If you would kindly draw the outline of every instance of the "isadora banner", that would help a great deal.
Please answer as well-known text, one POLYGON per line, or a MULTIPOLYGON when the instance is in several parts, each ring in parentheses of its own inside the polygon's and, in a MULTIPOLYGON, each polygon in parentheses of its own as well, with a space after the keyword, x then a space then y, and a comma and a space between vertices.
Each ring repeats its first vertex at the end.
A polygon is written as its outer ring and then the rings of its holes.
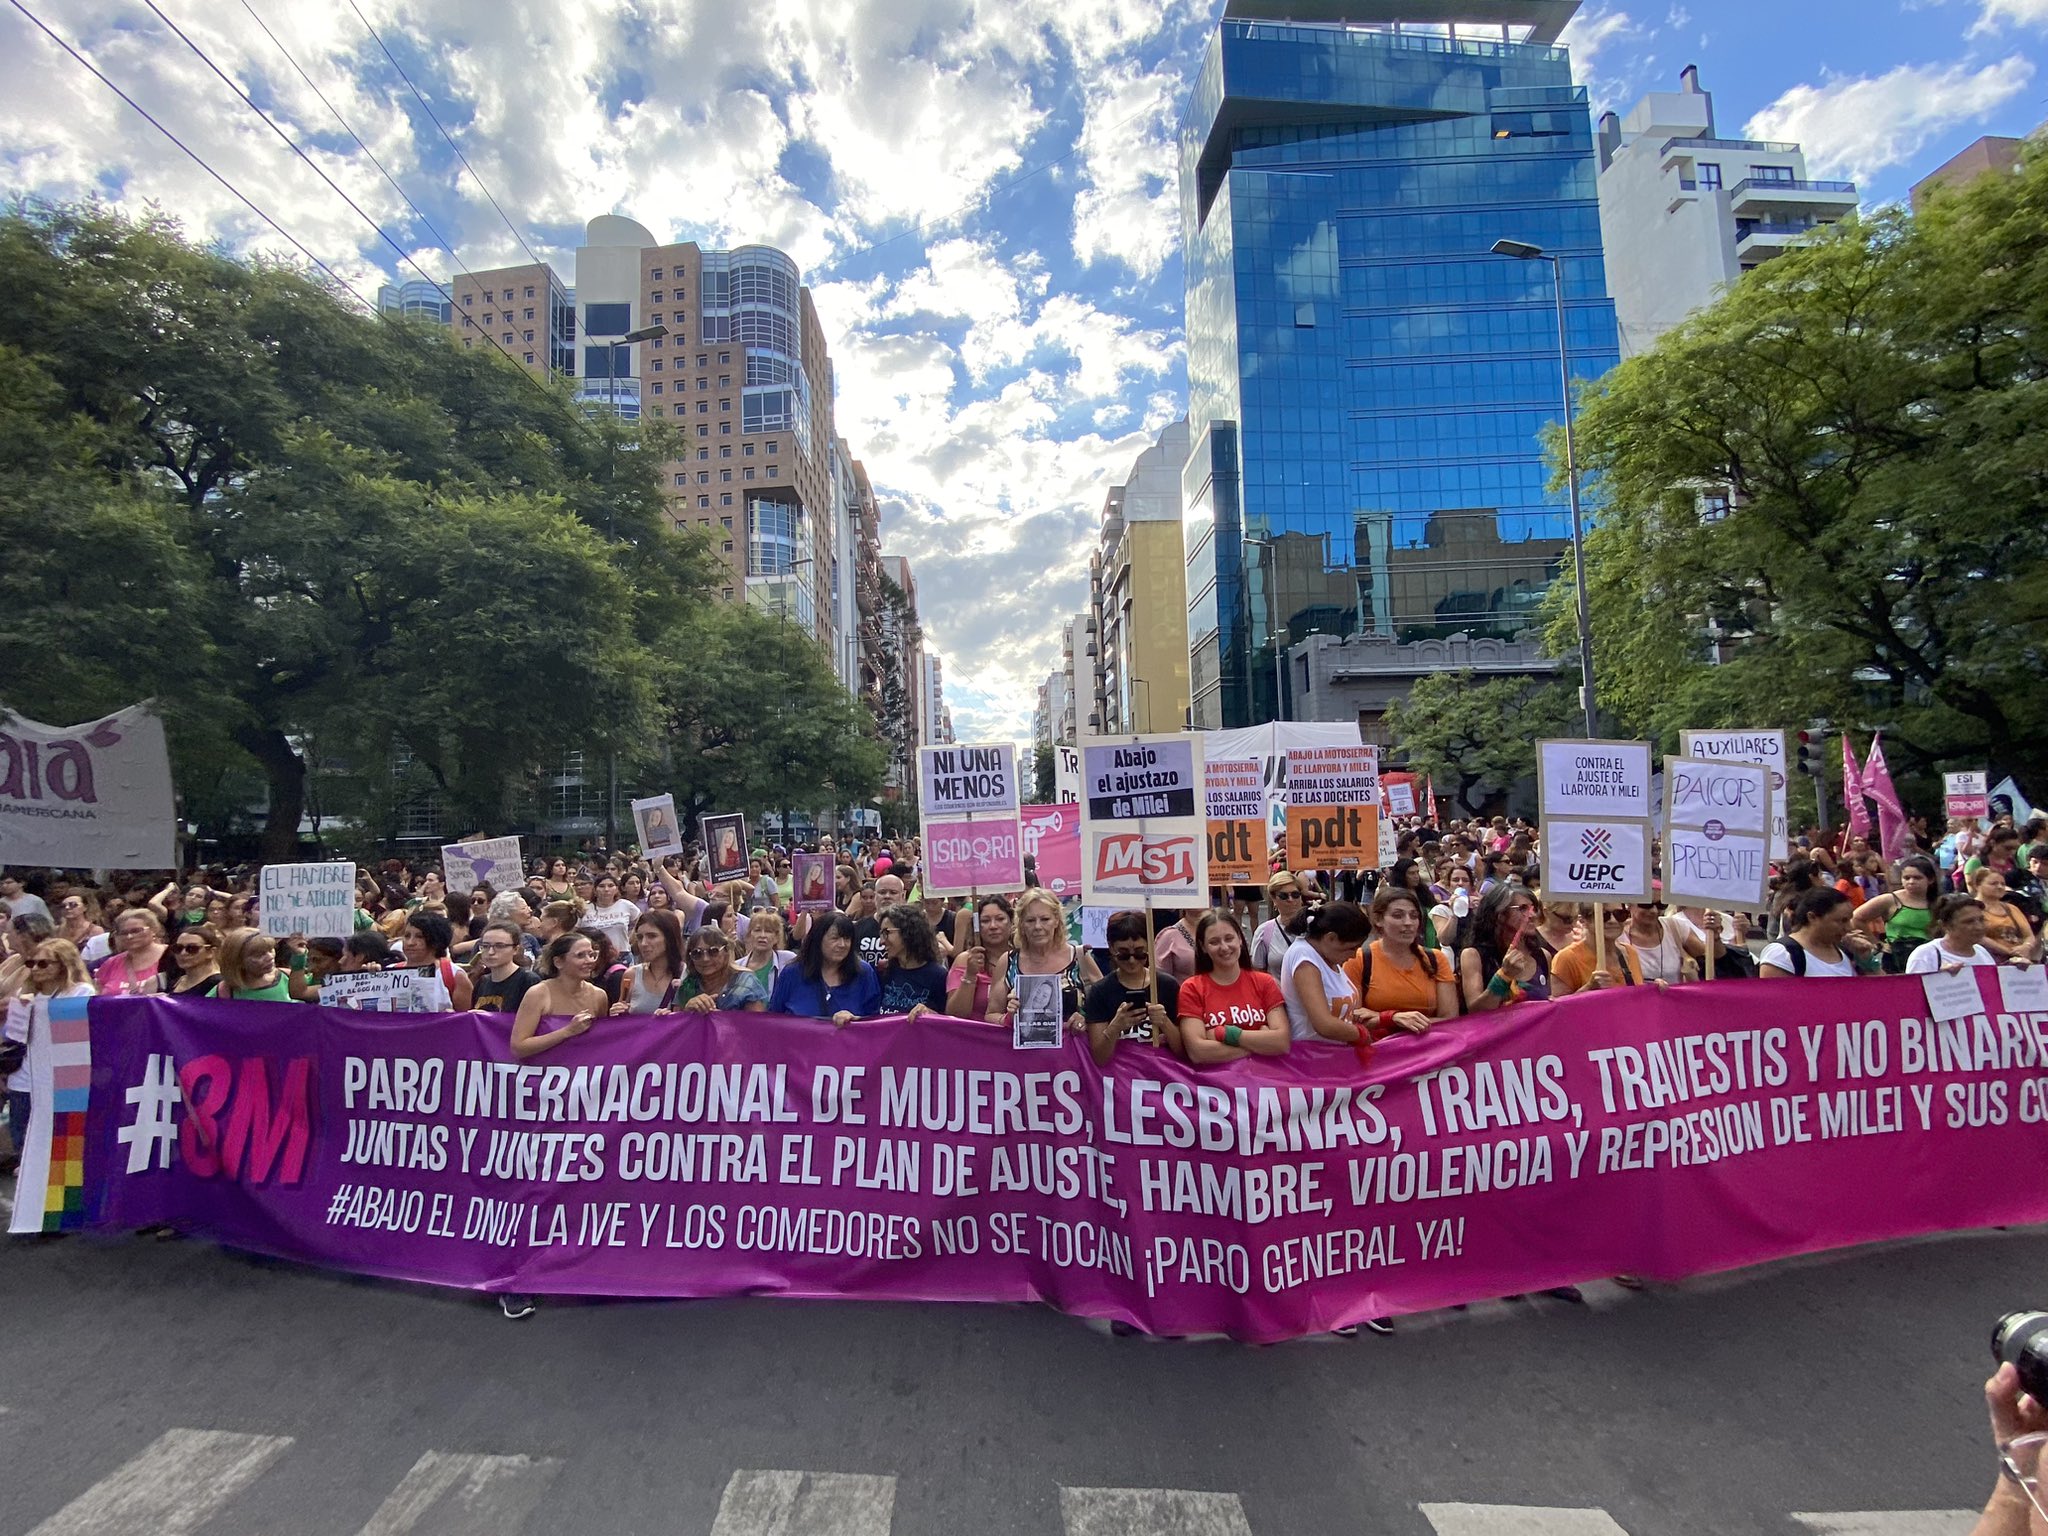
POLYGON ((512 1057, 505 1015, 391 1015, 190 998, 111 998, 56 1005, 15 1207, 14 1229, 126 1232, 161 1223, 245 1249, 377 1276, 485 1290, 604 1296, 764 1295, 940 1301, 1036 1301, 1161 1332, 1272 1341, 1390 1315, 1630 1272, 1663 1281, 1823 1249, 1933 1231, 2048 1220, 2048 1013, 2007 1013, 1992 973, 1980 970, 1981 1013, 1937 1024, 1918 979, 1730 981, 1669 990, 1619 989, 1450 1021, 1383 1045, 1363 1070, 1349 1048, 1297 1043, 1292 1054, 1195 1070, 1160 1048, 1127 1044, 1099 1071, 1076 1036, 1057 1051, 1013 1052, 1009 1032, 966 1021, 879 1019, 845 1027, 757 1014, 616 1017, 526 1063, 512 1057))

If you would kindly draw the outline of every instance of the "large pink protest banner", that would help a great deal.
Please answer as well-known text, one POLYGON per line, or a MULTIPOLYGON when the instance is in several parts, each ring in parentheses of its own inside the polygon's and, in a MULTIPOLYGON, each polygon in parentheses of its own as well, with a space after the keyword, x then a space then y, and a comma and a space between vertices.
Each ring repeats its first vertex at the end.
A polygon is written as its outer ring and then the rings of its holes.
POLYGON ((1665 1280, 1815 1250, 1925 1232, 2048 1219, 2048 1015, 2002 1012, 1995 980, 1985 972, 1982 1014, 1936 1025, 1917 980, 1728 982, 1670 990, 1624 989, 1448 1022, 1384 1046, 1364 1071, 1347 1048, 1298 1044, 1291 1055, 1194 1070, 1156 1047, 1125 1045, 1102 1072, 1075 1039, 1060 1051, 1013 1052, 1008 1031, 950 1019, 822 1024, 753 1014, 614 1018, 526 1063, 511 1058, 504 1016, 308 1013, 292 1005, 161 998, 92 1000, 90 1091, 16 1201, 16 1230, 84 1225, 122 1232, 162 1221, 250 1249, 376 1275, 483 1289, 624 1296, 761 1294, 961 1301, 1034 1300, 1159 1331, 1274 1340, 1382 1316, 1628 1272, 1665 1280))
POLYGON ((1022 824, 1025 852, 1035 858, 1035 872, 1040 884, 1063 898, 1080 896, 1081 886, 1080 806, 1076 802, 1023 806, 1022 824))

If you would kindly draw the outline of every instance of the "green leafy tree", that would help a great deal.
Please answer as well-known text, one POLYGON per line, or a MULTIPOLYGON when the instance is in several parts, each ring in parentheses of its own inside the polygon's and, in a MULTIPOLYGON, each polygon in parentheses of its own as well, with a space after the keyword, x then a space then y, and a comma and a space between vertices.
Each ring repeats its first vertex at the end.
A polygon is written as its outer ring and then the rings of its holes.
POLYGON ((1404 759, 1412 771, 1434 779, 1438 794, 1449 794, 1460 815, 1471 815, 1536 771, 1536 741, 1574 733, 1575 691, 1566 682, 1534 683, 1518 678, 1497 678, 1481 683, 1469 669, 1426 675, 1412 687, 1406 699, 1389 707, 1386 718, 1398 758, 1404 759))
POLYGON ((8 704, 63 719, 152 692, 170 717, 181 784, 213 785, 239 759, 260 771, 267 801, 265 857, 288 856, 306 806, 308 743, 354 764, 374 810, 399 750, 468 825, 502 824, 541 766, 571 743, 607 750, 655 729, 653 662, 641 637, 674 628, 710 586, 705 543, 671 527, 659 467, 678 447, 670 428, 585 420, 563 389, 543 386, 491 352, 453 347, 445 331, 361 316, 297 273, 190 246, 166 219, 135 223, 92 206, 16 208, 0 221, 0 255, 13 279, 12 303, 0 311, 0 374, 18 477, 0 496, 0 557, 9 600, 0 631, 23 654, 63 654, 54 667, 17 669, 8 704))
POLYGON ((688 625, 668 632, 656 642, 654 689, 660 730, 651 740, 659 750, 639 752, 633 769, 647 784, 658 783, 675 795, 679 811, 692 819, 706 812, 744 811, 750 815, 856 804, 870 799, 881 785, 887 758, 872 722, 840 684, 822 647, 795 625, 755 607, 703 606, 688 625))
MULTIPOLYGON (((1600 699, 1625 731, 1673 744, 1684 726, 1801 725, 1813 717, 1884 733, 1893 768, 1918 770, 1923 788, 1935 766, 1980 763, 2023 770, 2048 758, 2048 697, 2039 685, 2048 650, 2048 319, 2048 156, 2034 155, 2016 177, 1989 177, 1911 217, 1896 208, 1843 226, 1750 272, 1718 302, 1618 369, 1584 400, 1579 441, 1602 505, 1587 551, 1600 699)), ((1567 580, 1553 596, 1551 645, 1573 648, 1567 580)))

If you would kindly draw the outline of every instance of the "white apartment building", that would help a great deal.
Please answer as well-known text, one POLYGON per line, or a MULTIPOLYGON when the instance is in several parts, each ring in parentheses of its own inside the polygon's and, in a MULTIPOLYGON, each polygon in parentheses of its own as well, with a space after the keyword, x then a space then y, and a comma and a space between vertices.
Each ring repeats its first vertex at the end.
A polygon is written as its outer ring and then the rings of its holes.
POLYGON ((1686 66, 1676 92, 1649 92, 1622 118, 1609 111, 1600 120, 1598 136, 1598 196, 1608 287, 1616 308, 1622 356, 1637 355, 1752 268, 1858 208, 1858 192, 1851 182, 1811 180, 1799 144, 1719 137, 1711 93, 1701 89, 1696 66, 1686 66))

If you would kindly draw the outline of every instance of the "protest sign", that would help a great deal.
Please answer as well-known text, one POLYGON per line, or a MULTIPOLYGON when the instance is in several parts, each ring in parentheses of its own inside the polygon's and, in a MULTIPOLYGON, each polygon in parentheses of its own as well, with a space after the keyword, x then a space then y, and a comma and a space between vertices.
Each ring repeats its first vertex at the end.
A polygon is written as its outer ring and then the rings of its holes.
POLYGON ((1294 870, 1339 871, 1378 867, 1380 861, 1379 826, 1381 812, 1377 746, 1292 747, 1286 754, 1287 864, 1294 870))
POLYGON ((1768 831, 1772 814, 1769 768, 1758 765, 1667 756, 1664 773, 1666 816, 1663 869, 1663 896, 1673 904, 1695 903, 1714 908, 1761 910, 1769 905, 1768 831))
POLYGON ((1791 856, 1787 804, 1786 733, 1781 730, 1688 730, 1681 733, 1681 749, 1684 756, 1699 760, 1746 763, 1765 767, 1770 774, 1770 824, 1767 831, 1770 858, 1783 859, 1791 856))
POLYGON ((1085 903, 1119 909, 1199 906, 1208 901, 1207 834, 1202 791, 1202 752, 1199 738, 1186 734, 1158 734, 1088 740, 1081 745, 1083 889, 1085 903))
POLYGON ((69 727, 50 726, 13 714, 0 723, 0 864, 65 868, 177 869, 177 821, 163 722, 145 705, 136 705, 95 721, 69 727))
POLYGON ((533 1063, 512 1057, 502 1016, 329 1014, 312 1030, 293 1005, 158 997, 57 1000, 51 1041, 71 1069, 32 1123, 14 1203, 13 1229, 130 1231, 159 1224, 250 1251, 407 1281, 531 1293, 618 1296, 774 1295, 961 1302, 1030 1300, 1167 1334, 1221 1333, 1261 1341, 1623 1273, 1663 1282, 1854 1244, 2048 1219, 2048 1138, 2041 1133, 2048 1029, 2040 1019, 1930 1024, 1917 976, 1618 988, 1440 1022, 1424 1035, 1383 1041, 1363 1068, 1347 1046, 1300 1040, 1288 1056, 1204 1069, 1134 1044, 1097 1069, 1081 1036, 1026 1054, 981 1022, 876 1020, 842 1032, 765 1014, 621 1015, 533 1063), (1963 1096, 2009 1106, 2001 1117, 1952 1113, 1963 1096))
POLYGON ((1009 743, 930 746, 919 748, 920 806, 923 817, 956 819, 984 814, 1014 813, 1020 804, 1014 766, 1014 747, 1009 743))
POLYGON ((636 830, 636 839, 643 857, 654 859, 681 853, 684 847, 679 817, 671 793, 658 796, 632 800, 631 810, 636 830))
POLYGON ((1013 1020, 1013 1049, 1056 1049, 1060 1046, 1064 1025, 1061 1008, 1063 975, 1059 973, 1042 974, 1022 973, 1017 977, 1017 1004, 1013 1020))
POLYGON ((445 886, 450 893, 467 893, 482 884, 490 884, 494 890, 502 891, 523 884, 524 876, 520 838, 512 836, 487 839, 476 839, 442 846, 441 853, 445 886))
POLYGON ((1638 741, 1539 740, 1538 769, 1544 897, 1606 901, 1648 901, 1651 893, 1651 744, 1638 741))
POLYGON ((1066 744, 1058 744, 1053 749, 1055 753, 1055 799, 1062 803, 1074 803, 1080 801, 1081 771, 1081 756, 1078 747, 1066 744))
POLYGON ((1081 888, 1081 858, 1080 815, 1077 803, 1067 802, 1051 805, 1029 805, 1022 807, 1020 827, 1024 854, 1033 859, 1038 883, 1063 899, 1079 895, 1081 888))
POLYGON ((436 966, 383 971, 331 974, 320 982, 319 1003, 324 1006, 371 1012, 402 1013, 440 1013, 448 1010, 452 1002, 436 966))
POLYGON ((1981 820, 1990 814, 1988 770, 1944 773, 1945 813, 1950 820, 1981 820))
POLYGON ((1266 879, 1265 790, 1262 765, 1256 757, 1205 762, 1204 775, 1210 882, 1216 885, 1262 885, 1266 879))
POLYGON ((259 902, 261 932, 274 937, 297 936, 346 939, 354 930, 357 866, 352 861, 266 865, 261 872, 259 902))
POLYGON ((2018 1014, 2030 1013, 2048 1015, 2048 969, 2039 964, 2023 966, 2004 965, 1997 968, 2001 994, 2001 1006, 2007 1012, 2018 1014))
POLYGON ((1928 1015, 1936 1025, 1975 1017, 1986 1013, 1977 978, 1980 967, 1965 965, 1953 970, 1939 969, 1919 976, 1928 1015))
POLYGON ((792 878, 794 910, 798 913, 826 913, 834 910, 836 891, 835 864, 832 855, 797 852, 792 857, 792 878))
POLYGON ((709 868, 709 879, 714 882, 740 878, 748 873, 749 861, 745 817, 740 813, 700 816, 700 832, 709 868))
POLYGON ((1388 781, 1386 788, 1386 809, 1389 815, 1396 817, 1410 817, 1417 814, 1416 793, 1411 775, 1388 781))
POLYGON ((921 831, 924 854, 923 891, 930 895, 954 895, 1022 888, 1024 843, 1021 827, 1013 745, 1001 743, 928 746, 919 749, 921 831))
POLYGON ((921 828, 924 863, 922 882, 926 895, 950 895, 1019 890, 1024 886, 1023 842, 1016 810, 1006 814, 946 820, 924 819, 921 828))

